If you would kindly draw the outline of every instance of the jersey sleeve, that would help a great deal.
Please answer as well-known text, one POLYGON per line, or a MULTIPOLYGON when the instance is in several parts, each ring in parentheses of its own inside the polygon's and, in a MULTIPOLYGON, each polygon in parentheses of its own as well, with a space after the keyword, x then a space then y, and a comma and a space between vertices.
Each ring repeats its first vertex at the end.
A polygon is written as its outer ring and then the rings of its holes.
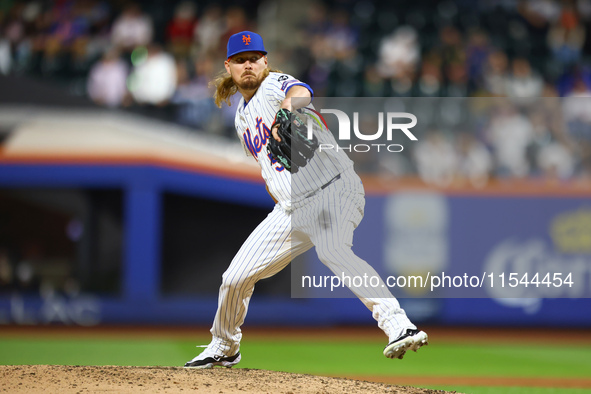
POLYGON ((302 86, 308 89, 312 97, 314 94, 312 88, 307 84, 297 79, 292 76, 287 74, 277 73, 270 73, 268 78, 269 82, 266 87, 265 95, 266 95, 268 99, 273 99, 280 102, 284 100, 286 95, 289 90, 295 86, 302 86))

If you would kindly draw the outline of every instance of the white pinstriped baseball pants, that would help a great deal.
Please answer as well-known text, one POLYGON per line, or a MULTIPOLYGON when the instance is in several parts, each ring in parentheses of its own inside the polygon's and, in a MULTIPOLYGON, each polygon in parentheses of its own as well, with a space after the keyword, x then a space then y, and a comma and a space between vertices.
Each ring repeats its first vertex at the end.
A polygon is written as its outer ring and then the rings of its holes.
MULTIPOLYGON (((242 336, 241 329, 256 282, 274 275, 283 269, 297 256, 314 246, 320 260, 337 276, 378 276, 377 272, 366 262, 355 255, 351 249, 354 230, 361 221, 365 202, 362 185, 357 175, 351 170, 342 174, 340 179, 306 200, 289 213, 277 204, 272 212, 257 227, 246 240, 223 275, 219 293, 218 306, 211 332, 213 337, 211 345, 217 353, 229 356, 238 353, 242 336)), ((392 341, 409 328, 416 328, 409 320, 398 302, 381 282, 377 288, 350 288, 371 312, 380 327, 392 341)))

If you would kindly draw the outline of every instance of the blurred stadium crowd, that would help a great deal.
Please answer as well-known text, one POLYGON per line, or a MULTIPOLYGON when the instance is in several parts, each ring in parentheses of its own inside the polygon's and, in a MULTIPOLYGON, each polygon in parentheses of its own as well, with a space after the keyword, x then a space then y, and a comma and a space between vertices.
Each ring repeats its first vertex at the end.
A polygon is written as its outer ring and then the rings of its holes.
POLYGON ((563 97, 542 105, 495 106, 494 115, 480 134, 456 128, 433 130, 399 158, 406 165, 382 163, 381 169, 397 176, 418 173, 425 182, 445 185, 457 178, 468 178, 474 186, 483 185, 489 177, 549 177, 557 179, 591 179, 591 112, 584 97, 589 96, 591 85, 590 52, 591 0, 423 0, 375 1, 359 0, 228 2, 154 1, 136 3, 119 0, 1 0, 0 5, 0 73, 36 77, 60 82, 71 93, 87 96, 100 105, 138 111, 210 132, 233 137, 233 107, 215 112, 209 80, 222 68, 227 37, 242 30, 256 30, 266 38, 270 64, 311 84, 317 97, 507 97, 511 99, 533 97, 563 97))

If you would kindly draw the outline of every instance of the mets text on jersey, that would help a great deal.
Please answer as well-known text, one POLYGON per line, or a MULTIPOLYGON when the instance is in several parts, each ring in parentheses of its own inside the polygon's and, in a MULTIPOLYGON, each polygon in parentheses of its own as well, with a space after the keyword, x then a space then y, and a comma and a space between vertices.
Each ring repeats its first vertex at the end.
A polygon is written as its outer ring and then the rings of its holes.
POLYGON ((256 133, 251 133, 251 131, 247 128, 245 133, 243 135, 244 141, 247 148, 254 158, 258 160, 258 153, 266 146, 267 142, 271 135, 271 132, 268 126, 263 122, 261 117, 256 117, 256 133))

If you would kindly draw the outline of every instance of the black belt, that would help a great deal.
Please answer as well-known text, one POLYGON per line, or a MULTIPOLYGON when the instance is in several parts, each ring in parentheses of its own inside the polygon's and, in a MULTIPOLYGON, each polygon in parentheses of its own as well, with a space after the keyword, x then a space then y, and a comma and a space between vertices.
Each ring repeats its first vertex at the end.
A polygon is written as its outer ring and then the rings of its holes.
POLYGON ((341 178, 341 174, 339 174, 333 178, 328 182, 322 186, 321 185, 321 190, 325 189, 327 187, 333 183, 341 178))

